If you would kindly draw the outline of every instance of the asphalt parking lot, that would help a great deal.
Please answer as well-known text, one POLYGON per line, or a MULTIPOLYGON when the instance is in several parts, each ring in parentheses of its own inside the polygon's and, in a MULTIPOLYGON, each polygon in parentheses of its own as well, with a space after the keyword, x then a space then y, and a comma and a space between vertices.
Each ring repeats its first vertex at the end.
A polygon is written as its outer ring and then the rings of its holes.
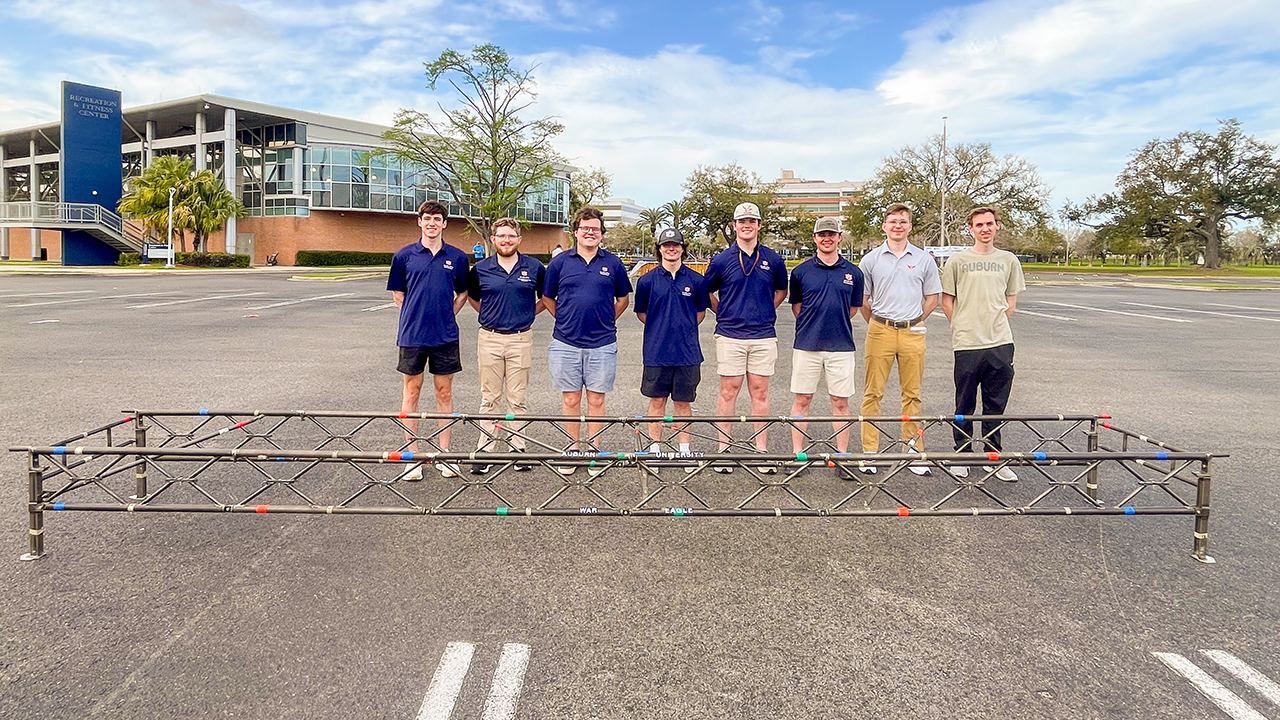
MULTIPOLYGON (((1032 284, 1014 317, 1018 369, 1010 413, 1110 413, 1116 423, 1186 449, 1231 453, 1215 467, 1211 550, 1216 566, 1192 561, 1190 518, 725 519, 380 517, 64 514, 47 520, 48 556, 34 563, 17 562, 26 545, 24 455, 0 457, 0 546, 10 553, 0 594, 0 717, 559 718, 1258 718, 1280 714, 1279 487, 1280 294, 1268 291, 1032 284)), ((125 408, 395 411, 401 394, 394 347, 396 312, 378 277, 342 282, 290 282, 284 274, 0 277, 2 445, 46 444, 116 419, 125 408)), ((620 323, 621 366, 609 413, 640 414, 640 324, 629 310, 620 323)), ((945 317, 930 318, 924 412, 951 412, 951 365, 945 317)), ((476 409, 475 313, 462 310, 463 371, 455 382, 456 409, 476 409)), ((542 382, 551 318, 536 323, 532 413, 558 414, 559 398, 542 382)), ((793 320, 779 313, 780 371, 771 388, 772 410, 785 414, 793 320)), ((707 364, 696 411, 714 412, 714 363, 707 364)), ((711 317, 702 328, 703 351, 711 358, 711 317)), ((775 432, 770 444, 785 452, 786 438, 775 432)))

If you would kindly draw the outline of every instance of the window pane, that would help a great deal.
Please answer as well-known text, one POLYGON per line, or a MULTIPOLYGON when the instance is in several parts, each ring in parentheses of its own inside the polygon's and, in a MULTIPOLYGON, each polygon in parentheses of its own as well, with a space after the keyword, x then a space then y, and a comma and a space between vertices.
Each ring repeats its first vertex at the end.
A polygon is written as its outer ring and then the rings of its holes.
POLYGON ((387 208, 387 196, 384 194, 375 193, 371 195, 371 209, 384 210, 387 208))
POLYGON ((347 165, 351 164, 351 153, 350 149, 342 148, 331 148, 331 162, 336 165, 347 165))
POLYGON ((337 183, 333 183, 332 206, 340 208, 347 208, 351 207, 351 185, 347 183, 337 183))
POLYGON ((368 208, 370 196, 368 185, 352 185, 352 202, 351 206, 354 208, 368 208))

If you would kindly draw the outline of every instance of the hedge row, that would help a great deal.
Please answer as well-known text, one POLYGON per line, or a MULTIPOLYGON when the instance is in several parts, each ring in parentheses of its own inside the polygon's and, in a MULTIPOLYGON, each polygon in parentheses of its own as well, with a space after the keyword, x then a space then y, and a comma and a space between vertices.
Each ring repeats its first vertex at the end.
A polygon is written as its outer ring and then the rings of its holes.
POLYGON ((320 267, 345 266, 385 266, 391 264, 392 253, 346 251, 329 251, 303 250, 296 253, 295 265, 299 266, 320 267))
POLYGON ((176 256, 176 264, 199 267, 222 267, 247 268, 251 266, 251 258, 247 255, 234 255, 226 253, 186 253, 178 252, 176 256))

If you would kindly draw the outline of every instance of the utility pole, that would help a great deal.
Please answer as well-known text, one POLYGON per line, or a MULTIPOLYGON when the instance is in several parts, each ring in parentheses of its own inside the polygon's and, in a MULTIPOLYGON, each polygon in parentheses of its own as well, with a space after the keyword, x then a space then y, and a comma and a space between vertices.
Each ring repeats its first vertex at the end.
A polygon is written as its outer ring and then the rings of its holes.
POLYGON ((941 196, 940 219, 940 246, 947 246, 948 244, 946 229, 946 182, 947 128, 946 126, 947 116, 943 116, 942 150, 941 154, 940 171, 940 192, 941 196))

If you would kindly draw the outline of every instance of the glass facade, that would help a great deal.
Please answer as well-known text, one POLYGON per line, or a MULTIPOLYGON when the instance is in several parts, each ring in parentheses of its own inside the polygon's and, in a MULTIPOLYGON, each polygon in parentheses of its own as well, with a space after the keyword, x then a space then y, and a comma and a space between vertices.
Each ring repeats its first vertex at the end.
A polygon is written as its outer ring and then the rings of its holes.
MULTIPOLYGON (((293 150, 303 152, 301 193, 309 197, 309 207, 413 214, 421 203, 430 200, 443 201, 449 208, 451 216, 463 216, 471 212, 471 206, 456 202, 438 179, 434 179, 426 168, 416 164, 403 162, 397 158, 376 153, 372 149, 313 145, 309 148, 293 150)), ((518 209, 518 216, 532 222, 562 224, 567 222, 568 200, 568 180, 555 177, 541 189, 523 198, 518 209)))

